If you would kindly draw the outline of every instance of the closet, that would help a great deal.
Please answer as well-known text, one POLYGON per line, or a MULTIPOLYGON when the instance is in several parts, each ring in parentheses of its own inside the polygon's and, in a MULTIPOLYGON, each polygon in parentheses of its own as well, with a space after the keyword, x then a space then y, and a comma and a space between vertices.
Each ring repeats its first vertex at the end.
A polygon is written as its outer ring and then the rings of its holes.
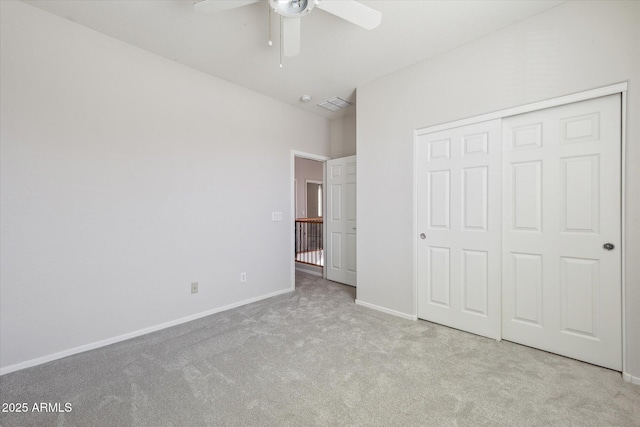
POLYGON ((621 194, 621 97, 619 93, 450 128, 416 133, 416 244, 418 317, 495 339, 504 339, 617 370, 622 370, 621 194))

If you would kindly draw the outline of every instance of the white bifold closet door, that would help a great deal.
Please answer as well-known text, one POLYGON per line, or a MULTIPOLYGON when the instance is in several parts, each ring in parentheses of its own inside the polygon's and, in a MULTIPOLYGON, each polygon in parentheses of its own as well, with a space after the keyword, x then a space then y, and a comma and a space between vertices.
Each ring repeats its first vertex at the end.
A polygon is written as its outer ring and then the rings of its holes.
POLYGON ((418 317, 492 338, 500 338, 501 222, 501 185, 501 134, 500 119, 419 136, 416 145, 417 167, 417 223, 419 236, 417 243, 418 281, 418 317))
POLYGON ((503 120, 503 148, 504 168, 503 191, 503 339, 509 340, 617 370, 622 368, 621 309, 621 108, 620 94, 604 97, 511 117, 503 120))

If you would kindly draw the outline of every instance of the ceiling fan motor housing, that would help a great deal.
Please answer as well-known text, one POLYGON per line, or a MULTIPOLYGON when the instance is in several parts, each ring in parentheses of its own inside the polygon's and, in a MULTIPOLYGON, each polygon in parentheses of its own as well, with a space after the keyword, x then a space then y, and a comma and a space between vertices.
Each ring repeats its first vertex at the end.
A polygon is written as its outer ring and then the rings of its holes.
POLYGON ((285 17, 298 17, 303 16, 310 13, 313 8, 314 8, 315 4, 315 0, 269 0, 270 7, 274 10, 273 11, 285 17))

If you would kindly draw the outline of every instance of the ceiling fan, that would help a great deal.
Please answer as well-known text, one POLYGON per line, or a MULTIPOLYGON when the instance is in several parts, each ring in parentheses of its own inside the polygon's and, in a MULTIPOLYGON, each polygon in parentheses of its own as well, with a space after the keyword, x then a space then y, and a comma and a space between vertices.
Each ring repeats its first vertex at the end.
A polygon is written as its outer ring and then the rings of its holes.
MULTIPOLYGON (((376 28, 381 22, 382 16, 380 12, 353 0, 268 0, 270 9, 281 16, 281 27, 282 53, 287 56, 296 56, 300 51, 300 21, 301 17, 308 15, 315 7, 368 30, 376 28)), ((224 11, 260 2, 264 0, 203 0, 194 4, 194 10, 201 14, 210 14, 224 11)))

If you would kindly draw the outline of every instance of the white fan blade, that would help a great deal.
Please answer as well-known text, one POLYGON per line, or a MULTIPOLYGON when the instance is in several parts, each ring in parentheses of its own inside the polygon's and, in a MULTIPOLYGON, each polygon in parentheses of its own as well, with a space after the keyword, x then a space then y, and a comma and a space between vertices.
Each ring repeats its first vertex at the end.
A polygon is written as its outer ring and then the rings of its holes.
POLYGON ((240 7, 259 2, 261 0, 204 0, 194 4, 194 9, 196 13, 203 14, 211 14, 228 10, 240 7))
POLYGON ((355 1, 349 0, 322 0, 317 3, 317 7, 327 12, 368 30, 372 30, 381 24, 382 14, 378 11, 355 1))
POLYGON ((299 54, 300 50, 300 33, 301 29, 300 24, 300 18, 294 18, 282 17, 282 35, 283 51, 284 55, 290 57, 299 54))

